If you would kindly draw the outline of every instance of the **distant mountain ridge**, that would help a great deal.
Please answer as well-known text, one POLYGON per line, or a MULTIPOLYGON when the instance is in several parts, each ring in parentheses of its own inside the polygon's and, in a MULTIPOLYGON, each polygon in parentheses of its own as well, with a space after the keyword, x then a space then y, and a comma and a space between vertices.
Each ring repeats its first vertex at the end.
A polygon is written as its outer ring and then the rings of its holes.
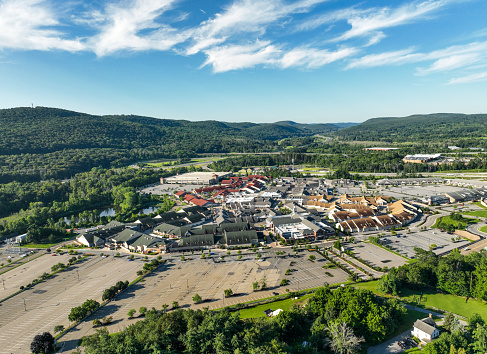
POLYGON ((336 132, 335 135, 345 140, 370 141, 399 142, 405 142, 448 141, 469 138, 481 138, 487 136, 487 114, 477 114, 437 113, 435 114, 419 115, 413 115, 406 117, 392 117, 372 118, 358 125, 346 128, 336 132))
POLYGON ((93 115, 56 108, 42 107, 20 107, 0 110, 0 154, 37 153, 53 152, 66 149, 105 148, 129 149, 138 148, 151 148, 175 144, 173 149, 189 150, 180 144, 190 145, 193 152, 226 152, 237 144, 243 144, 255 150, 258 141, 275 141, 285 138, 307 136, 318 134, 330 134, 339 130, 340 126, 332 124, 304 124, 287 121, 272 123, 231 123, 216 121, 195 121, 163 119, 132 115, 93 115))

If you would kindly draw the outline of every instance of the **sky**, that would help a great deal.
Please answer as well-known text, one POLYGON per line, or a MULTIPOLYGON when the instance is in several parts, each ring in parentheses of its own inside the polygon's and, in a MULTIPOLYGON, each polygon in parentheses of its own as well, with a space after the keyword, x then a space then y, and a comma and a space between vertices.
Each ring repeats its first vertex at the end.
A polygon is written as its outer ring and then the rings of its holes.
POLYGON ((171 119, 268 122, 291 120, 302 123, 360 122, 370 118, 435 113, 487 113, 487 0, 421 0, 417 1, 275 0, 131 0, 99 1, 64 0, 0 0, 0 108, 35 106, 57 107, 92 114, 131 114, 171 119))

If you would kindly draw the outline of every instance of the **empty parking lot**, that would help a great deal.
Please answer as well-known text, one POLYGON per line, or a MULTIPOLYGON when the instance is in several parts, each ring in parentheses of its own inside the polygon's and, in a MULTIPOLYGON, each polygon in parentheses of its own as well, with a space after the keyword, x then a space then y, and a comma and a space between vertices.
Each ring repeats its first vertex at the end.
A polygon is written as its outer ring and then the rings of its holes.
MULTIPOLYGON (((28 353, 30 344, 34 336, 45 331, 53 332, 54 326, 59 325, 67 326, 69 322, 67 318, 71 308, 79 305, 90 298, 101 302, 101 296, 104 289, 113 285, 118 281, 133 280, 136 276, 136 271, 142 268, 142 262, 129 262, 125 259, 114 258, 90 257, 80 263, 29 289, 5 301, 0 304, 0 330, 2 334, 0 338, 0 353, 28 353)), ((33 260, 31 266, 35 266, 37 260, 33 260)))
POLYGON ((67 264, 69 259, 74 256, 66 254, 56 256, 52 256, 49 254, 45 254, 35 260, 28 262, 5 273, 0 276, 0 282, 2 282, 0 289, 0 300, 18 291, 21 286, 25 286, 44 273, 51 273, 51 267, 60 262, 67 264))
POLYGON ((363 260, 367 263, 375 267, 387 267, 389 268, 402 266, 406 263, 406 259, 375 245, 370 243, 366 243, 362 242, 362 243, 355 245, 347 247, 350 250, 358 257, 363 260))
POLYGON ((418 247, 425 250, 429 250, 431 245, 436 245, 437 247, 432 251, 436 254, 442 254, 457 248, 466 247, 471 241, 463 240, 456 242, 452 242, 451 238, 457 236, 435 230, 428 230, 424 231, 420 231, 394 236, 389 236, 380 240, 386 239, 393 250, 409 258, 415 255, 414 247, 418 247))
POLYGON ((308 259, 310 252, 302 251, 297 258, 288 256, 278 257, 274 250, 261 250, 263 260, 257 260, 255 253, 243 253, 241 261, 236 254, 226 256, 224 262, 215 263, 221 259, 215 256, 211 259, 201 259, 195 255, 192 260, 181 261, 179 257, 175 257, 158 268, 139 283, 129 289, 106 307, 92 316, 75 330, 62 338, 62 342, 66 342, 66 349, 72 348, 83 335, 94 333, 90 322, 94 318, 101 318, 108 315, 113 316, 114 323, 107 327, 111 333, 118 331, 138 319, 129 320, 127 314, 130 309, 134 309, 138 311, 140 307, 154 308, 161 310, 163 304, 168 304, 170 309, 173 301, 178 301, 180 306, 184 307, 199 308, 206 307, 213 309, 259 299, 271 296, 275 293, 285 293, 286 288, 292 291, 309 288, 322 286, 325 282, 332 284, 345 281, 348 275, 340 269, 326 269, 332 276, 326 275, 322 266, 328 263, 319 254, 312 252, 316 257, 314 263, 308 259), (268 290, 253 292, 253 282, 260 282, 265 277, 268 290), (223 302, 224 289, 231 289, 236 296, 228 298, 223 302), (206 302, 194 305, 192 298, 197 293, 206 302), (280 288, 280 281, 285 278, 290 280, 290 285, 280 288), (285 276, 286 269, 293 269, 292 275, 285 276))

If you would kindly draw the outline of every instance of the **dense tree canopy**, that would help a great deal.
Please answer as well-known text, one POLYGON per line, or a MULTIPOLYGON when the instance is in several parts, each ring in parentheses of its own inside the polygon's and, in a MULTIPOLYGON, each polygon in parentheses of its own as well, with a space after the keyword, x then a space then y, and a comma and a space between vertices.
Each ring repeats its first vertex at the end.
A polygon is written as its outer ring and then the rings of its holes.
POLYGON ((274 318, 240 319, 239 314, 226 311, 213 312, 206 310, 176 310, 166 313, 152 310, 146 312, 146 319, 130 326, 121 332, 110 336, 106 330, 99 331, 94 335, 84 338, 83 343, 87 353, 134 353, 145 352, 168 353, 336 353, 344 352, 334 348, 345 340, 355 344, 351 353, 356 351, 360 342, 359 334, 364 336, 369 344, 381 341, 394 330, 401 321, 406 310, 394 300, 384 300, 367 291, 349 287, 332 291, 327 288, 320 289, 305 308, 297 306, 282 312, 274 318), (303 347, 303 341, 310 342, 311 346, 303 347))
POLYGON ((474 297, 481 300, 487 300, 486 270, 487 268, 487 252, 484 251, 480 253, 474 252, 467 256, 461 255, 459 251, 455 249, 448 256, 442 257, 437 256, 432 252, 415 248, 416 253, 416 257, 419 261, 411 264, 407 264, 397 268, 392 268, 389 273, 381 278, 379 282, 379 289, 387 293, 398 295, 401 290, 406 288, 415 289, 437 289, 454 295, 468 297, 474 297))

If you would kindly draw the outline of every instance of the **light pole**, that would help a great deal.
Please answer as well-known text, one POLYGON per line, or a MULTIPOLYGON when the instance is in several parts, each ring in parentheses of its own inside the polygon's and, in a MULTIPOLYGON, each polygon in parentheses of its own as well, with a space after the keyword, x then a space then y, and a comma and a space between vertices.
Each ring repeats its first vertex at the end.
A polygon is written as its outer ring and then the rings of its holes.
POLYGON ((25 298, 23 298, 24 306, 24 310, 27 311, 25 298))

